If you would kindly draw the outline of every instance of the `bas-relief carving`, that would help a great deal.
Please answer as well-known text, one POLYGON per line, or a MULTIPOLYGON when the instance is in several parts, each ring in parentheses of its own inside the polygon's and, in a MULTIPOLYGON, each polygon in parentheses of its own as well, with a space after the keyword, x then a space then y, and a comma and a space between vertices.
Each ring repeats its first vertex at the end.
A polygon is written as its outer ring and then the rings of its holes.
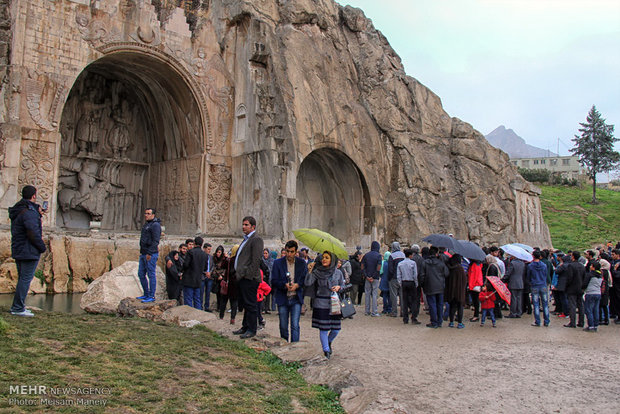
POLYGON ((21 154, 20 171, 18 181, 18 187, 21 188, 26 185, 34 185, 38 191, 38 200, 43 201, 50 201, 50 207, 53 207, 52 194, 54 182, 54 163, 56 152, 56 146, 54 143, 35 140, 22 139, 21 146, 21 154))
POLYGON ((138 99, 129 86, 118 80, 105 78, 93 73, 87 73, 78 79, 67 100, 60 128, 62 138, 61 147, 61 160, 58 193, 58 205, 57 225, 68 228, 89 228, 89 221, 102 221, 101 229, 114 229, 133 230, 139 228, 142 205, 142 189, 148 169, 146 153, 146 133, 138 99))
POLYGON ((202 160, 198 157, 194 158, 173 160, 156 163, 151 166, 151 177, 158 177, 151 181, 149 191, 156 196, 154 200, 154 206, 157 210, 160 218, 165 223, 166 231, 171 234, 192 234, 198 229, 197 216, 197 211, 199 203, 200 187, 200 168, 202 160))
POLYGON ((96 48, 104 44, 120 40, 121 36, 119 31, 116 27, 112 25, 110 15, 106 13, 100 13, 96 16, 91 17, 84 13, 78 13, 76 16, 77 27, 82 37, 91 47, 96 48))
POLYGON ((54 131, 58 125, 57 121, 59 114, 60 103, 66 94, 67 88, 64 80, 57 75, 53 74, 41 74, 33 70, 28 72, 25 88, 26 90, 26 106, 29 114, 37 126, 48 131, 54 131))
POLYGON ((230 210, 230 200, 231 186, 232 170, 228 167, 221 165, 210 165, 209 170, 209 179, 207 201, 207 231, 210 233, 226 233, 229 229, 229 223, 228 219, 230 210))

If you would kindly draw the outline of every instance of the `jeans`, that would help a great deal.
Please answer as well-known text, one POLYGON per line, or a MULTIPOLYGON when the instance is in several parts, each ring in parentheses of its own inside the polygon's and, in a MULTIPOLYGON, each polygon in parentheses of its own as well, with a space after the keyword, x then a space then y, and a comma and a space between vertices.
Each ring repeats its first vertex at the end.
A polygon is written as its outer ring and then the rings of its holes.
POLYGON ((383 299, 383 308, 382 312, 385 313, 391 313, 392 311, 392 307, 391 305, 389 291, 381 291, 381 296, 383 299))
POLYGON ((585 294, 585 312, 587 316, 588 328, 597 328, 599 325, 599 306, 601 295, 591 294, 585 294))
POLYGON ((204 309, 205 311, 209 309, 210 307, 210 303, 211 291, 213 286, 213 282, 215 282, 211 279, 204 279, 202 285, 204 289, 204 309))
MULTIPOLYGON (((378 312, 378 306, 377 302, 378 296, 378 288, 380 283, 380 279, 374 279, 372 283, 366 280, 365 285, 365 313, 368 314, 368 313, 377 314, 378 312), (370 308, 372 303, 372 309, 370 308)), ((392 305, 392 311, 393 313, 396 307, 394 303, 392 305)))
POLYGON ((149 261, 146 260, 146 255, 140 255, 139 260, 138 275, 144 292, 144 296, 154 298, 156 289, 156 266, 158 258, 158 253, 153 253, 149 261))
POLYGON ((326 351, 331 351, 331 349, 330 345, 338 334, 339 334, 340 330, 319 330, 320 339, 323 351, 328 352, 326 351))
POLYGON ((539 297, 542 301, 544 322, 544 326, 548 326, 550 321, 549 316, 548 293, 546 285, 545 287, 531 287, 531 291, 533 306, 532 310, 534 314, 536 324, 540 325, 539 297))
POLYGON ((278 305, 279 322, 280 330, 280 337, 288 341, 289 339, 289 318, 290 320, 290 342, 298 342, 300 337, 300 328, 299 324, 301 311, 301 303, 297 300, 291 302, 287 300, 287 303, 282 305, 278 305))
POLYGON ((18 273, 18 282, 16 288, 12 305, 9 312, 22 312, 26 310, 25 304, 25 300, 37 266, 39 259, 33 260, 15 260, 18 273))
POLYGON ((429 309, 431 325, 441 327, 443 320, 442 316, 443 306, 443 293, 439 293, 441 294, 426 295, 427 300, 429 309))
POLYGON ((493 308, 489 309, 482 309, 481 312, 481 324, 484 324, 486 319, 486 316, 489 315, 492 321, 493 325, 497 324, 496 323, 495 315, 494 310, 493 308))
POLYGON ((193 308, 201 310, 203 309, 201 299, 202 292, 201 288, 183 287, 184 304, 193 308))

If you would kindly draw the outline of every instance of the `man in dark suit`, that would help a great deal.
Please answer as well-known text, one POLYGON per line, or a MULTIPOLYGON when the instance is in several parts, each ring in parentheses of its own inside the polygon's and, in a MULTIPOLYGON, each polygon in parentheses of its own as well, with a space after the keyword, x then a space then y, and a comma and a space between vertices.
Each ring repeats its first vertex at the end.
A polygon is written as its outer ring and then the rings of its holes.
POLYGON ((244 315, 241 329, 233 332, 235 334, 239 334, 242 339, 250 338, 256 335, 257 329, 258 314, 257 301, 257 291, 261 280, 260 271, 260 265, 264 244, 262 239, 256 235, 256 221, 254 217, 247 216, 242 219, 242 230, 244 234, 244 239, 241 243, 236 255, 234 266, 237 275, 239 302, 244 310, 244 315))
POLYGON ((289 240, 285 246, 286 256, 275 260, 272 269, 272 284, 274 295, 274 300, 278 307, 280 327, 280 334, 282 338, 288 341, 289 337, 289 318, 290 320, 290 342, 299 342, 300 332, 299 322, 303 300, 303 293, 302 289, 307 271, 307 266, 305 261, 301 258, 296 256, 298 245, 295 240, 289 240))
POLYGON ((183 266, 183 274, 182 278, 183 290, 184 304, 197 309, 202 310, 202 291, 201 287, 203 283, 203 279, 208 269, 208 257, 201 247, 203 242, 202 237, 196 237, 194 241, 194 246, 187 254, 183 266))

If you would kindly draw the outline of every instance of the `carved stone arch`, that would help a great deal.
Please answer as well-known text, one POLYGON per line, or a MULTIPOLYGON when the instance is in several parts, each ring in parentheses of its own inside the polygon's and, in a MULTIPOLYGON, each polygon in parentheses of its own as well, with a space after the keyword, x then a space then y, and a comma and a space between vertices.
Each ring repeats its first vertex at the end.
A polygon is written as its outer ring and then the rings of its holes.
POLYGON ((67 98, 60 125, 61 141, 57 226, 70 229, 88 227, 91 221, 100 221, 102 230, 138 230, 142 222, 142 210, 147 206, 155 208, 169 234, 192 234, 203 227, 206 209, 206 158, 212 143, 205 96, 199 85, 179 61, 155 48, 133 43, 125 42, 104 45, 97 50, 105 54, 87 66, 77 78, 67 98))

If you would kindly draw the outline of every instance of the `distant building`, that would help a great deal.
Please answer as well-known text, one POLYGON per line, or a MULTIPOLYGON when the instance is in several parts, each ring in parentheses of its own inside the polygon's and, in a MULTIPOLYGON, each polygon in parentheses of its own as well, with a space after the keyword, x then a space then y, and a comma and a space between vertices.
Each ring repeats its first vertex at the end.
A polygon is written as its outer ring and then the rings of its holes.
POLYGON ((571 179, 580 179, 584 178, 586 171, 579 162, 578 156, 556 156, 554 157, 517 158, 511 158, 510 160, 514 166, 521 168, 532 169, 544 169, 559 174, 564 178, 571 179))

